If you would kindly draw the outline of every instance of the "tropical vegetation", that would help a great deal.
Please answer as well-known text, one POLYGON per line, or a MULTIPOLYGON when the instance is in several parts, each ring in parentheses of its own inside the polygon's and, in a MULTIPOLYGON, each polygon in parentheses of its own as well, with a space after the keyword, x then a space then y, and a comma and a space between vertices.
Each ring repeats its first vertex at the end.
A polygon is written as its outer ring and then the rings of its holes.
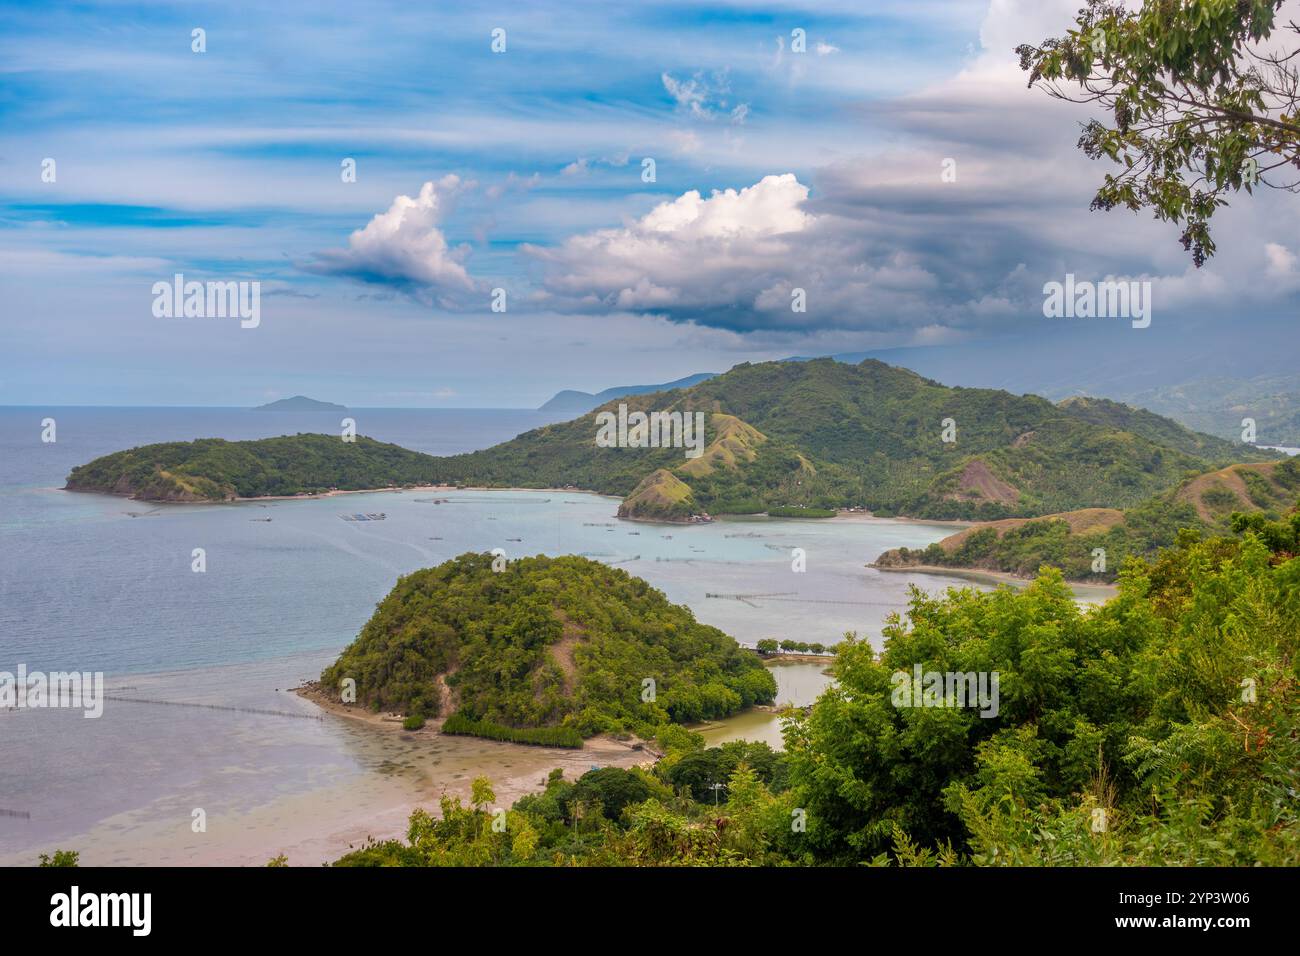
POLYGON ((837 647, 833 684, 809 711, 785 715, 785 753, 742 742, 706 749, 696 735, 681 732, 653 768, 602 768, 570 782, 554 770, 543 789, 497 809, 489 780, 476 780, 469 806, 445 796, 439 818, 421 810, 412 815, 407 839, 370 843, 336 865, 818 865, 1285 865, 1300 862, 1300 511, 1277 521, 1258 513, 1233 516, 1229 535, 1209 536, 1190 529, 1151 560, 1135 559, 1122 571, 1118 596, 1100 608, 1080 608, 1057 570, 1047 569, 1024 591, 955 589, 936 597, 914 590, 908 611, 888 622, 882 651, 851 634, 837 647), (899 706, 893 690, 918 665, 925 671, 998 674, 999 704, 994 714, 958 706, 899 706))
POLYGON ((1036 396, 1016 396, 994 389, 949 388, 911 372, 870 359, 855 365, 822 359, 743 365, 689 388, 621 398, 575 421, 545 426, 489 449, 440 460, 438 476, 444 481, 478 486, 579 487, 625 498, 623 515, 682 521, 692 513, 825 517, 842 508, 863 508, 881 515, 977 519, 1031 517, 1087 507, 1135 507, 1194 473, 1240 461, 1266 460, 1277 456, 1187 429, 1169 419, 1103 399, 1071 399, 1057 405, 1036 396), (698 457, 688 458, 681 447, 598 447, 598 414, 615 411, 620 403, 631 413, 705 413, 705 443, 698 457))
POLYGON ((583 557, 527 557, 505 563, 491 555, 470 553, 401 578, 350 646, 321 676, 322 686, 335 689, 348 679, 354 680, 358 705, 415 716, 448 718, 442 731, 551 746, 581 746, 583 738, 599 733, 636 734, 647 740, 660 736, 667 725, 718 718, 775 699, 775 681, 759 659, 721 631, 698 622, 688 608, 670 603, 660 591, 622 570, 583 557))
POLYGON ((218 501, 242 498, 320 493, 332 490, 360 490, 429 483, 434 475, 436 458, 361 436, 347 442, 340 436, 301 434, 248 441, 228 441, 216 438, 154 444, 110 454, 73 469, 66 482, 67 490, 105 492, 149 500, 180 501, 218 501))

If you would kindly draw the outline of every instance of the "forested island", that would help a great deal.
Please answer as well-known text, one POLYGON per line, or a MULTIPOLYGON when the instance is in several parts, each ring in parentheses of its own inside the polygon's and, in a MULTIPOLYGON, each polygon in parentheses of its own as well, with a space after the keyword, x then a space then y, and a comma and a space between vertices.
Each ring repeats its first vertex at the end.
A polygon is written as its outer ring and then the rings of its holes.
MULTIPOLYGON (((850 634, 837 648, 833 684, 809 710, 786 715, 784 753, 744 741, 706 749, 699 737, 682 732, 665 741, 666 754, 650 768, 599 768, 570 781, 554 770, 542 789, 498 813, 490 779, 475 779, 468 804, 444 795, 439 816, 416 809, 405 840, 372 841, 335 862, 339 866, 737 866, 776 865, 1027 866, 1300 866, 1300 809, 1294 799, 1300 751, 1300 511, 1281 520, 1241 515, 1237 534, 1209 537, 1192 530, 1150 561, 1137 559, 1121 578, 1118 596, 1098 609, 1080 609, 1058 571, 1046 571, 1024 591, 956 589, 936 598, 915 591, 907 612, 888 623, 882 652, 850 634), (995 715, 952 705, 899 706, 896 676, 916 669, 944 673, 998 673, 1001 699, 995 715)), ((546 572, 557 594, 577 567, 554 561, 546 572)), ((606 686, 619 714, 637 714, 617 680, 606 686)), ((504 668, 527 675, 538 654, 530 650, 517 667, 507 655, 504 668)), ((390 644, 427 642, 402 625, 390 644)), ((544 644, 557 634, 553 616, 542 612, 544 644)), ((415 686, 405 686, 396 699, 413 700, 415 686)))
POLYGON ((74 468, 67 478, 66 490, 120 494, 145 501, 208 502, 270 496, 317 494, 335 490, 362 490, 433 483, 437 458, 361 436, 346 442, 337 435, 303 434, 248 441, 228 441, 216 438, 153 444, 111 454, 74 468))
POLYGON ((602 733, 671 739, 675 725, 727 716, 752 705, 773 703, 776 683, 759 658, 718 629, 699 623, 688 608, 670 603, 659 590, 619 569, 583 557, 527 557, 508 562, 492 555, 470 553, 401 578, 350 646, 321 676, 320 687, 336 695, 350 679, 358 706, 401 713, 417 725, 427 718, 449 718, 442 731, 521 742, 581 747, 583 738, 602 733))

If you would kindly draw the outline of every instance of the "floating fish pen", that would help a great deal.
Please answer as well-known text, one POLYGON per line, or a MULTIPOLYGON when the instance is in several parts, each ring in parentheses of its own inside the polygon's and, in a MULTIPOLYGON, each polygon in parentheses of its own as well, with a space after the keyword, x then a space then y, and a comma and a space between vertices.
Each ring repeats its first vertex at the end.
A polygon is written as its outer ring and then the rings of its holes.
POLYGON ((386 519, 386 513, 356 513, 352 514, 343 514, 339 516, 346 521, 381 521, 386 519))

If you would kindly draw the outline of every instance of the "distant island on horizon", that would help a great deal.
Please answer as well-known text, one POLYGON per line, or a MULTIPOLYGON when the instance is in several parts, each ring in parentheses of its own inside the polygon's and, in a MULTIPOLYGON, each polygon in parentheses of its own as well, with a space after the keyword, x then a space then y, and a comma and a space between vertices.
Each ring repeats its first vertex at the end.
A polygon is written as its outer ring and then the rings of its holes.
POLYGON ((253 407, 252 411, 348 411, 347 407, 339 404, 321 401, 299 395, 288 398, 281 399, 265 404, 253 407))
POLYGON ((568 389, 560 391, 537 409, 539 411, 569 413, 582 416, 616 398, 639 395, 690 387, 717 376, 718 373, 707 372, 692 375, 666 383, 651 385, 620 386, 608 388, 598 393, 589 393, 577 390, 568 389))

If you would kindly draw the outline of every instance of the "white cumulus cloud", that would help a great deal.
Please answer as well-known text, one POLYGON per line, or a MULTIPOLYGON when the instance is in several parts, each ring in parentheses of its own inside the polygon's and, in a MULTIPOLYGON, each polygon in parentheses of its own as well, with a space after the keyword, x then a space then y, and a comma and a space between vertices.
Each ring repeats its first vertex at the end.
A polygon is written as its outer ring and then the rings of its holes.
POLYGON ((828 217, 819 217, 806 210, 810 190, 791 173, 767 176, 745 189, 716 190, 707 198, 695 189, 659 205, 627 225, 578 234, 553 247, 524 246, 524 251, 546 264, 541 301, 561 310, 597 312, 612 309, 664 315, 674 320, 727 329, 794 329, 859 322, 869 290, 883 301, 930 287, 934 280, 917 263, 893 252, 870 263, 860 261, 857 245, 828 217), (808 311, 793 311, 796 289, 804 289, 808 311))
POLYGON ((455 196, 474 185, 453 174, 436 181, 425 182, 416 196, 398 195, 386 211, 375 215, 366 226, 351 233, 346 248, 326 250, 316 254, 316 261, 305 267, 314 272, 350 277, 362 281, 399 287, 423 299, 441 299, 449 293, 473 291, 475 283, 462 263, 467 248, 452 249, 439 226, 455 196))

